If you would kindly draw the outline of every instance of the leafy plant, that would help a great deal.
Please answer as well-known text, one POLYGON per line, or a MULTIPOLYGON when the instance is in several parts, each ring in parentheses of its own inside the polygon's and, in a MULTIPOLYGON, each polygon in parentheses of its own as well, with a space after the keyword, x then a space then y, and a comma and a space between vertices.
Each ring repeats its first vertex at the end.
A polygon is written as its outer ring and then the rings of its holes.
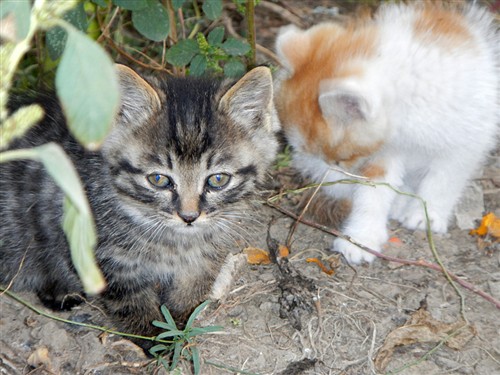
POLYGON ((195 344, 195 338, 201 335, 220 331, 224 329, 219 326, 193 327, 193 323, 198 316, 211 301, 205 301, 195 309, 189 318, 184 329, 180 330, 177 326, 169 311, 165 305, 161 305, 161 310, 166 322, 158 321, 153 321, 154 326, 164 329, 166 331, 159 334, 155 339, 160 340, 170 339, 173 342, 169 345, 163 343, 153 346, 149 351, 165 369, 172 371, 176 369, 181 358, 193 363, 194 374, 200 374, 200 356, 199 351, 195 344))
MULTIPOLYGON (((105 45, 115 58, 120 57, 146 68, 168 71, 174 74, 189 74, 198 76, 205 73, 220 74, 230 77, 240 76, 246 71, 248 66, 254 65, 253 56, 255 47, 242 37, 227 36, 225 26, 221 26, 221 19, 225 5, 223 0, 204 0, 199 7, 198 1, 174 0, 86 0, 63 15, 64 19, 80 31, 86 31, 105 45)), ((66 36, 59 27, 49 31, 45 38, 46 54, 50 57, 42 62, 48 70, 59 57, 65 44, 66 36)), ((247 12, 243 0, 233 0, 240 12, 247 12)), ((254 34, 247 30, 248 35, 254 34)))
POLYGON ((232 77, 236 77, 242 75, 246 71, 246 67, 238 58, 247 54, 250 50, 250 46, 246 42, 233 38, 229 38, 224 41, 224 27, 220 26, 213 29, 206 38, 203 33, 199 32, 196 37, 196 41, 188 39, 181 41, 168 50, 166 56, 167 61, 173 65, 182 67, 189 66, 189 71, 191 75, 200 76, 208 70, 214 72, 219 73, 223 72, 225 76, 232 77), (223 68, 219 63, 224 62, 223 68))
MULTIPOLYGON (((78 1, 67 1, 63 4, 44 0, 35 0, 32 6, 26 1, 4 0, 2 4, 0 17, 8 26, 2 28, 2 37, 7 40, 0 48, 0 74, 2 78, 0 89, 0 129, 1 135, 0 150, 6 149, 12 140, 21 136, 44 116, 43 109, 37 105, 23 107, 12 113, 8 112, 7 103, 15 72, 24 54, 28 52, 33 38, 38 30, 52 30, 58 26, 67 38, 56 76, 56 88, 71 133, 84 145, 90 149, 96 149, 109 129, 118 108, 119 101, 118 82, 111 59, 97 44, 62 18, 67 11, 76 5, 78 1), (82 111, 81 108, 92 108, 92 111, 82 111)), ((58 145, 50 143, 39 147, 7 151, 0 153, 0 163, 20 159, 30 159, 42 162, 48 172, 66 195, 64 206, 63 228, 70 246, 72 259, 86 292, 92 294, 100 292, 105 286, 105 281, 95 262, 93 250, 97 242, 95 224, 80 180, 69 158, 58 145)))

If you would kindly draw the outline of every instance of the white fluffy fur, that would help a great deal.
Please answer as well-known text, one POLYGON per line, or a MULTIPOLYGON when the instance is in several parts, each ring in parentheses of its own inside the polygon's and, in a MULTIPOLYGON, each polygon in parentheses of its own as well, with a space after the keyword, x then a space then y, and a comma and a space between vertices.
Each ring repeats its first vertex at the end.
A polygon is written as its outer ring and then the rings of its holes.
MULTIPOLYGON (((332 138, 343 131, 356 131, 359 142, 379 139, 384 141, 383 147, 357 164, 370 164, 382 167, 387 173, 379 179, 403 191, 417 194, 427 202, 432 230, 439 233, 446 232, 451 212, 468 181, 494 146, 499 134, 499 39, 489 13, 473 7, 464 12, 468 29, 472 36, 471 43, 461 45, 443 42, 423 42, 421 36, 416 36, 412 26, 416 11, 413 7, 392 5, 381 9, 376 20, 379 32, 374 41, 376 48, 375 57, 355 62, 363 68, 363 75, 323 81, 318 89, 320 107, 326 122, 332 124, 332 138)), ((357 185, 335 185, 324 189, 334 197, 348 197, 352 199, 352 212, 344 224, 343 232, 363 244, 377 251, 389 239, 386 227, 388 218, 396 219, 409 229, 425 229, 426 224, 422 205, 418 200, 399 195, 382 185, 375 188, 357 185)), ((328 181, 349 177, 332 170, 322 156, 309 153, 302 135, 292 124, 284 124, 288 138, 295 150, 295 166, 319 182, 329 172, 328 181)), ((334 241, 334 250, 343 253, 350 263, 374 260, 374 256, 341 238, 334 241)), ((293 64, 283 52, 282 45, 297 36, 304 39, 296 29, 286 28, 277 39, 277 49, 286 67, 293 72, 293 64)))

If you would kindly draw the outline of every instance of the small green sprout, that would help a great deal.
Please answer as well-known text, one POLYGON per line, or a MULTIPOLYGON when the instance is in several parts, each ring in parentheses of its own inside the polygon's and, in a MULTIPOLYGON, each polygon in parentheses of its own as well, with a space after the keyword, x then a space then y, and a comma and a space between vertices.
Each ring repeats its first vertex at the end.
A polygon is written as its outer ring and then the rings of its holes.
POLYGON ((166 330, 156 337, 157 340, 163 340, 167 339, 173 342, 170 344, 159 344, 152 347, 149 351, 166 370, 171 371, 177 368, 178 363, 182 358, 192 363, 195 375, 200 373, 200 356, 198 348, 195 343, 195 337, 205 334, 222 331, 223 327, 218 326, 196 327, 192 327, 196 318, 211 301, 205 301, 195 309, 189 318, 184 329, 180 330, 177 326, 169 311, 165 305, 161 305, 161 311, 166 321, 153 321, 153 325, 166 330))

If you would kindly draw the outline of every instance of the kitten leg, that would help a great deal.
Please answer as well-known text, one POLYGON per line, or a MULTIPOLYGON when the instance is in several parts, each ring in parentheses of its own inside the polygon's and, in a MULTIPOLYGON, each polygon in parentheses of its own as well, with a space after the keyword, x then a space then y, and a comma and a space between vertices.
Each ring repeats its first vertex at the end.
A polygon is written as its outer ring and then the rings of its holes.
POLYGON ((211 267, 201 270, 186 270, 187 272, 176 276, 173 281, 172 288, 168 291, 166 303, 173 317, 179 322, 184 323, 195 308, 210 297, 210 293, 212 289, 218 274, 221 267, 220 262, 211 267))
MULTIPOLYGON (((401 221, 404 214, 407 210, 408 205, 410 204, 414 198, 406 195, 396 193, 396 195, 390 210, 389 218, 393 220, 401 221)), ((406 193, 413 193, 412 189, 408 186, 402 186, 399 190, 406 193)))
MULTIPOLYGON (((459 155, 451 156, 445 160, 436 160, 430 165, 428 173, 424 176, 417 190, 417 195, 426 201, 431 228, 434 232, 443 233, 447 231, 449 219, 451 215, 453 208, 457 202, 470 176, 478 163, 470 163, 467 165, 456 161, 461 159, 459 155)), ((426 219, 424 209, 420 200, 415 198, 407 207, 407 211, 402 215, 402 224, 409 229, 426 230, 426 219)))
MULTIPOLYGON (((144 336, 152 337, 159 334, 160 330, 151 324, 155 320, 164 321, 160 309, 160 299, 157 290, 152 286, 142 285, 138 285, 136 280, 121 280, 109 284, 107 289, 100 300, 109 316, 113 321, 119 331, 144 336)), ((154 342, 140 339, 132 339, 136 344, 140 346, 146 351, 155 344, 154 342)))
MULTIPOLYGON (((370 186, 356 185, 354 188, 351 213, 343 227, 343 233, 351 237, 353 240, 374 250, 380 251, 382 245, 388 240, 387 224, 389 212, 396 193, 388 187, 384 186, 370 186)), ((375 256, 361 249, 357 246, 345 240, 339 238, 334 241, 334 250, 343 254, 349 263, 358 264, 364 261, 369 262, 373 261, 375 256)), ((383 180, 394 186, 400 186, 401 167, 394 162, 384 177, 378 179, 383 180)))

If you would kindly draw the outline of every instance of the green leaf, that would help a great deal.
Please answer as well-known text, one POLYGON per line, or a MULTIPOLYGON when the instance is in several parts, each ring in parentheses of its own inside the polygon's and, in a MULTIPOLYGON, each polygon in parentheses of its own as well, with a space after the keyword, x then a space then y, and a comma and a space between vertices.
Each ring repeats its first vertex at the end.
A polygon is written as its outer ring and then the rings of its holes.
POLYGON ((41 106, 37 104, 33 104, 31 105, 23 106, 9 116, 0 127, 1 131, 0 144, 0 150, 7 148, 11 141, 21 136, 44 117, 45 112, 41 106))
POLYGON ((199 350, 196 346, 192 346, 194 347, 191 347, 192 361, 193 365, 194 375, 196 375, 200 374, 200 368, 201 370, 200 361, 200 357, 199 350))
POLYGON ((30 26, 30 14, 31 10, 30 1, 26 0, 22 1, 16 0, 2 0, 0 8, 0 20, 2 20, 2 37, 8 36, 9 37, 13 37, 16 41, 20 41, 27 37, 30 26), (14 24, 10 25, 6 21, 4 25, 4 17, 13 17, 14 21, 14 24), (4 27, 7 27, 9 30, 5 30, 4 27), (13 25, 13 29, 9 28, 13 25), (12 16, 8 15, 12 13, 12 16))
POLYGON ((199 52, 199 48, 197 42, 190 39, 180 40, 180 41, 169 49, 166 54, 166 60, 171 64, 175 66, 186 66, 193 58, 199 52))
POLYGON ((111 128, 119 105, 119 91, 118 80, 114 65, 109 57, 99 45, 70 25, 65 23, 65 29, 68 34, 67 44, 56 74, 56 89, 71 132, 83 145, 92 150, 97 149, 111 128))
POLYGON ((160 333, 156 338, 157 340, 161 340, 166 338, 179 336, 183 336, 184 332, 179 330, 171 330, 171 331, 160 333))
POLYGON ((102 291, 105 286, 105 282, 101 272, 96 265, 94 250, 97 243, 97 236, 95 226, 91 214, 85 214, 77 209, 72 200, 66 198, 64 202, 63 224, 63 228, 70 246, 72 262, 80 278, 85 291, 90 294, 96 294, 102 291))
POLYGON ((213 20, 215 20, 221 16, 222 12, 222 0, 204 0, 202 7, 203 12, 204 12, 208 19, 213 20))
POLYGON ((175 11, 176 11, 182 7, 185 1, 186 0, 172 0, 172 5, 175 11))
POLYGON ((219 326, 210 326, 206 327, 199 327, 191 328, 187 333, 185 336, 187 338, 191 338, 197 336, 211 333, 215 332, 219 332, 223 331, 223 327, 219 326))
POLYGON ((148 0, 113 0, 113 3, 118 6, 124 9, 135 11, 136 10, 140 10, 146 8, 148 5, 148 0))
POLYGON ((107 1, 105 0, 92 0, 93 3, 96 4, 101 7, 107 7, 107 1))
MULTIPOLYGON (((66 42, 67 36, 65 31, 60 27, 54 27, 46 32, 46 43, 49 56, 53 61, 59 58, 63 52, 66 42)), ((71 24, 81 31, 86 31, 88 24, 87 16, 84 8, 84 4, 82 1, 74 8, 65 13, 63 19, 71 24)))
POLYGON ((155 326, 161 328, 165 330, 173 330, 178 328, 174 327, 170 324, 160 321, 155 320, 151 323, 155 326))
POLYGON ((176 368, 180 358, 181 353, 183 346, 183 342, 176 342, 174 346, 174 352, 172 358, 170 370, 172 370, 176 368))
POLYGON ((135 28, 138 31, 144 36, 149 39, 158 42, 164 40, 168 35, 170 27, 168 13, 161 3, 157 0, 147 0, 147 7, 139 10, 134 10, 132 13, 132 21, 135 28))
POLYGON ((192 60, 190 66, 190 75, 197 76, 201 76, 205 71, 207 67, 208 62, 206 57, 203 55, 196 55, 192 60))
POLYGON ((18 159, 30 159, 42 162, 47 171, 66 196, 64 205, 63 228, 67 237, 70 247, 72 260, 86 293, 97 294, 105 288, 105 280, 96 264, 93 250, 97 242, 97 236, 89 205, 78 175, 72 163, 60 146, 51 142, 44 145, 28 149, 19 149, 0 153, 0 163, 18 159))
POLYGON ((227 53, 232 56, 240 56, 244 55, 249 52, 251 48, 249 44, 245 41, 240 40, 233 38, 228 38, 221 46, 223 50, 227 53))
POLYGON ((210 302, 209 300, 206 300, 198 306, 195 309, 191 314, 186 324, 185 328, 186 330, 190 328, 194 322, 194 321, 196 318, 205 308, 210 302))
POLYGON ((173 328, 170 329, 177 329, 176 323, 168 309, 165 305, 162 305, 161 307, 161 311, 167 323, 173 328))
POLYGON ((241 62, 237 60, 229 60, 224 66, 224 75, 227 77, 234 78, 238 78, 242 76, 245 72, 246 70, 245 65, 241 62))
POLYGON ((157 344, 149 349, 149 353, 153 355, 153 356, 157 354, 159 352, 161 352, 169 350, 170 348, 163 344, 157 344))
POLYGON ((215 28, 209 33, 207 38, 210 45, 217 46, 221 45, 222 42, 224 37, 225 31, 224 27, 220 26, 215 28))

